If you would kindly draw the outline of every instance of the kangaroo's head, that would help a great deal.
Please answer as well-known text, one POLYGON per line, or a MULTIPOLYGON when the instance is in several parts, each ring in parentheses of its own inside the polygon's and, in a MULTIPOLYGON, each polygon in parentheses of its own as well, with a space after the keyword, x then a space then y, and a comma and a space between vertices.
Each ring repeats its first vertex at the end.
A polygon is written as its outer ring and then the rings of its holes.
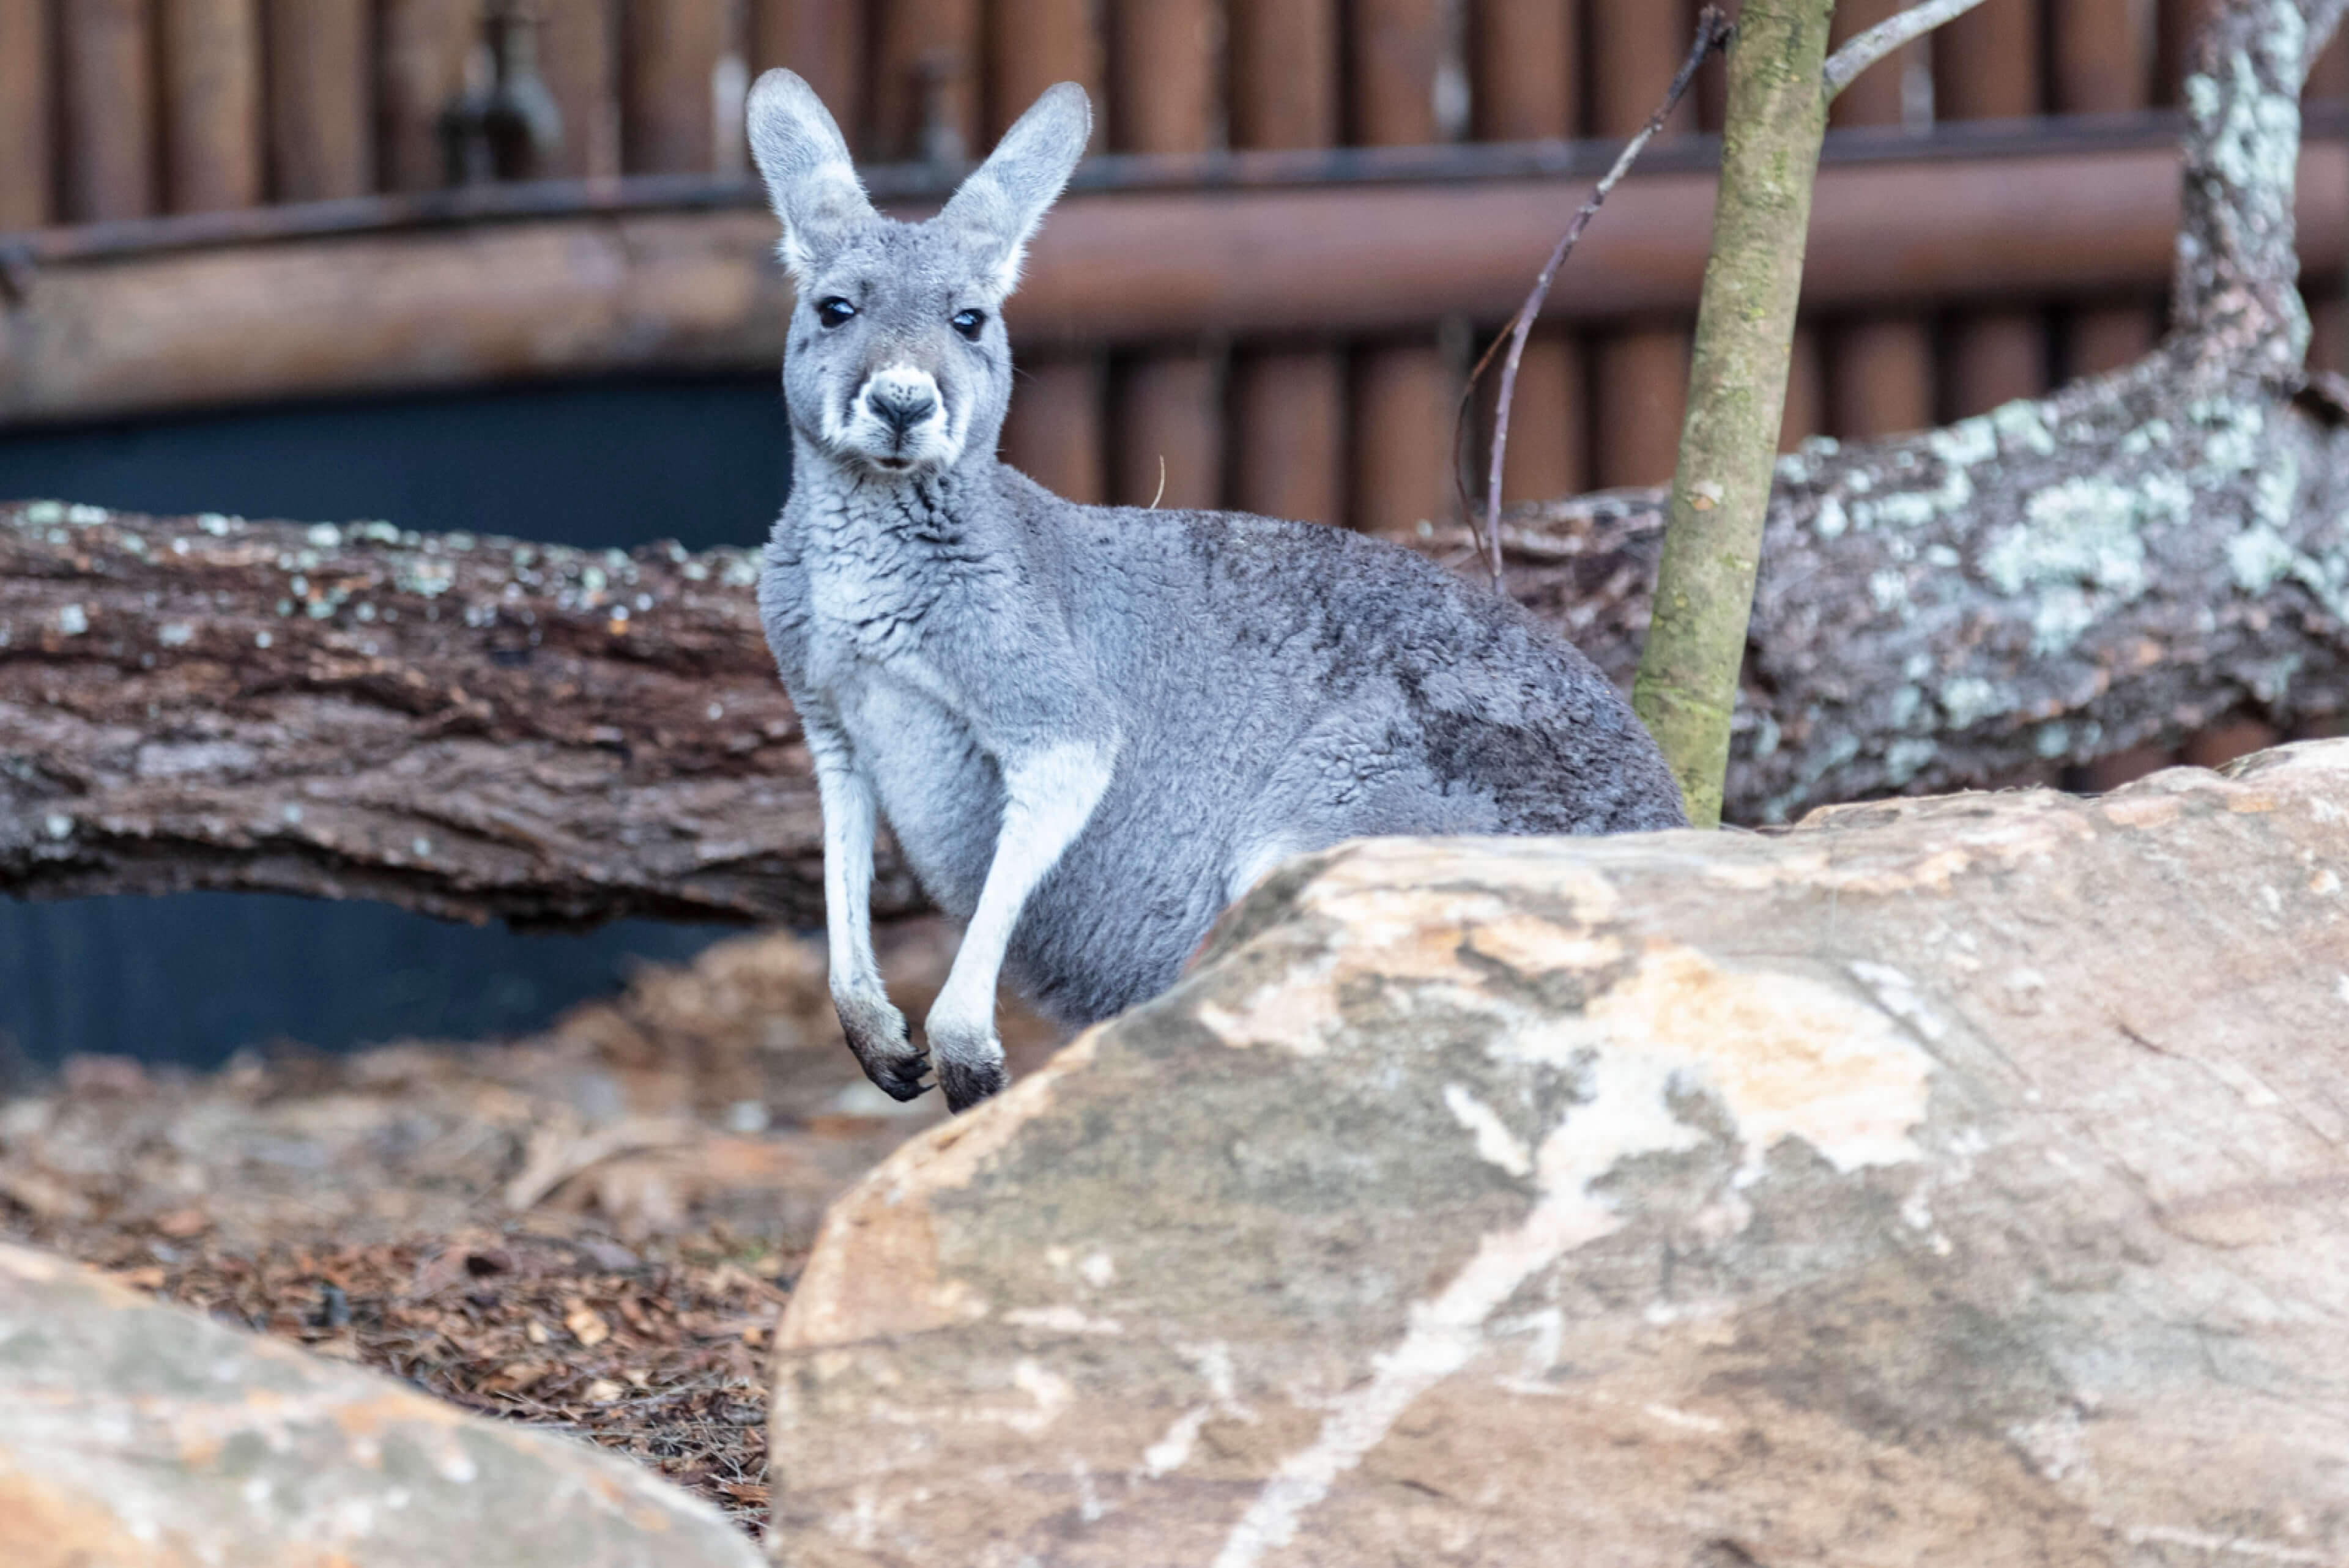
POLYGON ((999 307, 1017 284, 1027 242, 1061 191, 1091 135, 1091 111, 1083 89, 1067 82, 1046 90, 936 217, 914 225, 885 218, 868 201, 835 121, 801 77, 779 68, 761 77, 748 103, 750 144, 784 232, 780 251, 797 290, 784 366, 785 400, 796 430, 835 460, 885 474, 908 476, 951 467, 968 452, 993 452, 1011 389, 1011 364, 999 307))

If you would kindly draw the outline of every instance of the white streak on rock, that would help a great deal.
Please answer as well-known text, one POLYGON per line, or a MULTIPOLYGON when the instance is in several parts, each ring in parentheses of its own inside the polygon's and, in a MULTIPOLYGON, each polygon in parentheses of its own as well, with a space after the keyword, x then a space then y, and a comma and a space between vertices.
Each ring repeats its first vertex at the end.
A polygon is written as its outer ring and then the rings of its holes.
POLYGON ((1479 1156, 1514 1177, 1524 1178, 1533 1173, 1533 1155, 1521 1140, 1508 1129, 1496 1113, 1464 1086, 1449 1082, 1443 1090, 1445 1105, 1461 1126, 1474 1136, 1479 1156))

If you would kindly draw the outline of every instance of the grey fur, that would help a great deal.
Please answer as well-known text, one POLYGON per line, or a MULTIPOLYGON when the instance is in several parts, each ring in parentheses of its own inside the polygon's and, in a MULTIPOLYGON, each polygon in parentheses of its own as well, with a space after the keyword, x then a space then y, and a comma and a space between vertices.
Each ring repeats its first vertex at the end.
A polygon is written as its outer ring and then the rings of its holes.
POLYGON ((874 813, 885 813, 925 890, 968 931, 926 1031, 950 1104, 960 1109, 1004 1082, 991 1015, 998 968, 1005 964, 1050 1015, 1074 1026, 1110 1016, 1168 986, 1220 911, 1278 860, 1358 836, 1402 833, 1594 833, 1682 826, 1680 797, 1659 753, 1620 697, 1579 654, 1526 614, 1404 551, 1332 528, 1235 514, 1076 506, 994 459, 1011 376, 999 309, 1026 244, 1085 145, 1091 117, 1081 88, 1049 90, 936 220, 907 226, 872 211, 831 119, 800 78, 774 70, 752 92, 750 128, 799 285, 783 376, 794 440, 794 488, 767 548, 760 597, 769 640, 806 727, 824 805, 833 991, 852 1045, 874 1082, 902 1099, 919 1093, 926 1062, 881 989, 867 932, 874 813), (984 312, 972 341, 949 318, 984 312), (832 301, 855 313, 824 325, 832 301))

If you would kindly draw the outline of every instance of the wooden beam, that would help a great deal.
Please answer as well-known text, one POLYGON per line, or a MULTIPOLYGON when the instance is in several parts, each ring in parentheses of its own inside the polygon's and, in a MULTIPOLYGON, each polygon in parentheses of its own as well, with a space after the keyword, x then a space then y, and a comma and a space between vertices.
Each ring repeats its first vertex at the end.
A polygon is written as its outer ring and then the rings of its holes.
MULTIPOLYGON (((22 300, 0 316, 0 422, 86 418, 275 398, 455 387, 537 377, 771 367, 779 353, 788 293, 772 259, 774 220, 750 205, 712 211, 620 211, 49 261, 34 246, 22 300)), ((1451 312, 1492 320, 1512 310, 1584 184, 1564 180, 1433 181, 1343 188, 1081 193, 1069 198, 1039 236, 1023 289, 1006 310, 1023 354, 1040 346, 1177 341, 1208 332, 1366 334, 1418 328, 1451 312)), ((1826 167, 1819 177, 1806 290, 1810 304, 1857 311, 1929 308, 1937 303, 2159 292, 2171 272, 2180 190, 2175 155, 2139 151, 1826 167)), ((1550 321, 1603 323, 1682 307, 1697 294, 1711 232, 1711 176, 1673 171, 1627 180, 1583 244, 1577 287, 1553 294, 1550 321)), ((2316 142, 2303 150, 2299 187, 2303 262, 2313 276, 2339 269, 2349 233, 2349 145, 2316 142)))

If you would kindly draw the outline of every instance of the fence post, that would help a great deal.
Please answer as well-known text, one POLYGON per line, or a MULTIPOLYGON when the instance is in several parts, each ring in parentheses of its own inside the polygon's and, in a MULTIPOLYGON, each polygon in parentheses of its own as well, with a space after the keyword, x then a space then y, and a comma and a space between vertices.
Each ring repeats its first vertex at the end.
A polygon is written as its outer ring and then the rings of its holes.
POLYGON ((156 209, 153 45, 149 11, 143 0, 65 0, 59 10, 63 148, 62 216, 68 222, 96 222, 148 216, 156 209))
POLYGON ((609 0, 538 0, 541 74, 562 115, 563 139, 551 172, 565 179, 616 177, 622 170, 616 17, 609 0))
MULTIPOLYGON (((1455 382, 1430 325, 1408 335, 1358 346, 1353 356, 1350 414, 1349 525, 1365 531, 1392 533, 1454 511, 1448 468, 1455 382)), ((1445 42, 1442 0, 1351 0, 1346 40, 1353 142, 1364 145, 1423 145, 1440 139, 1435 112, 1435 77, 1445 42)))
MULTIPOLYGON (((1874 314, 1848 319, 1831 328, 1826 415, 1826 430, 1839 438, 1867 440, 1928 428, 1933 423, 1935 371, 1930 321, 1920 315, 1874 314)), ((1830 106, 1830 127, 1898 127, 1905 122, 1904 77, 1924 45, 1917 44, 1881 62, 1855 80, 1830 106)), ((1909 0, 1842 0, 1836 9, 1834 46, 1906 8, 1909 0)))
POLYGON ((160 6, 164 205, 174 213, 239 209, 259 204, 264 190, 261 87, 262 47, 258 0, 174 0, 160 6))
POLYGON ((864 148, 864 6, 857 0, 752 0, 750 27, 750 53, 753 74, 779 67, 792 69, 808 82, 833 114, 854 150, 864 148))
POLYGON ((54 183, 51 89, 56 68, 52 52, 49 6, 37 2, 0 6, 0 232, 42 227, 51 222, 54 183))
MULTIPOLYGON (((1084 504, 1107 500, 1104 409, 1107 385, 1105 359, 1097 352, 1080 349, 1038 354, 1023 367, 1002 433, 1003 459, 1061 495, 1084 504)), ((990 10, 985 77, 987 141, 990 146, 1045 88, 1062 79, 1083 85, 1095 105, 1097 143, 1102 109, 1102 52, 1098 23, 1090 0, 996 0, 990 10)))
MULTIPOLYGON (((1582 121, 1581 60, 1582 0, 1474 0, 1466 16, 1473 135, 1479 140, 1506 142, 1568 139, 1579 134, 1582 121)), ((1576 494, 1588 487, 1588 417, 1584 395, 1585 362, 1581 338, 1559 328, 1537 325, 1526 347, 1516 387, 1503 487, 1507 497, 1532 499, 1576 494)), ((1497 377, 1490 375, 1480 393, 1480 443, 1487 437, 1497 377)))
MULTIPOLYGON (((1597 336, 1591 351, 1594 426, 1590 478, 1600 487, 1663 483, 1674 471, 1687 388, 1690 333, 1680 322, 1633 324, 1597 336)), ((1588 14, 1591 131, 1601 137, 1629 137, 1645 125, 1688 49, 1691 26, 1682 6, 1646 0, 1593 5, 1588 14)), ((1695 106, 1686 99, 1667 123, 1665 135, 1686 133, 1695 126, 1695 106)))
POLYGON ((944 152, 958 159, 974 155, 983 142, 981 36, 979 0, 879 0, 870 102, 872 156, 884 160, 915 160, 944 152))
POLYGON ((381 188, 400 192, 431 189, 446 182, 446 157, 440 129, 443 111, 464 87, 467 58, 479 35, 479 0, 379 0, 377 63, 379 177, 381 188))
POLYGON ((731 8, 725 0, 625 0, 622 59, 622 152, 624 167, 631 173, 704 173, 717 167, 714 70, 730 43, 731 8))
MULTIPOLYGON (((1235 502, 1246 511, 1336 524, 1345 521, 1344 357, 1340 349, 1314 345, 1288 344, 1247 348, 1234 356, 1231 394, 1235 502)), ((1229 10, 1229 112, 1233 146, 1249 149, 1309 149, 1331 147, 1340 140, 1340 42, 1336 0, 1250 0, 1229 10)))
MULTIPOLYGON (((2120 113, 2146 108, 2152 87, 2146 63, 2152 41, 2141 26, 2142 11, 2130 0, 2053 0, 2051 79, 2056 111, 2065 113, 2120 113)), ((2159 304, 2147 302, 2075 307, 2064 323, 2067 372, 2075 376, 2101 373, 2136 362, 2150 351, 2158 336, 2165 312, 2159 304)))
MULTIPOLYGON (((1942 120, 2034 116, 2044 106, 2039 0, 1988 0, 1939 30, 1932 40, 1937 117, 1942 120)), ((2049 385, 2047 327, 2043 313, 2029 309, 1958 311, 1948 321, 1945 336, 1944 413, 1953 418, 1971 417, 2013 399, 2039 396, 2049 385)))
MULTIPOLYGON (((1225 445, 1221 356, 1207 343, 1157 346, 1115 365, 1110 389, 1111 499, 1121 504, 1206 509, 1221 503, 1225 445)), ((1219 116, 1219 66, 1224 44, 1219 0, 1107 0, 1110 97, 1105 118, 1111 146, 1120 153, 1201 154, 1211 150, 1219 116)))
POLYGON ((364 0, 264 0, 265 72, 272 199, 280 201, 306 201, 355 197, 370 191, 374 171, 368 10, 364 0))

